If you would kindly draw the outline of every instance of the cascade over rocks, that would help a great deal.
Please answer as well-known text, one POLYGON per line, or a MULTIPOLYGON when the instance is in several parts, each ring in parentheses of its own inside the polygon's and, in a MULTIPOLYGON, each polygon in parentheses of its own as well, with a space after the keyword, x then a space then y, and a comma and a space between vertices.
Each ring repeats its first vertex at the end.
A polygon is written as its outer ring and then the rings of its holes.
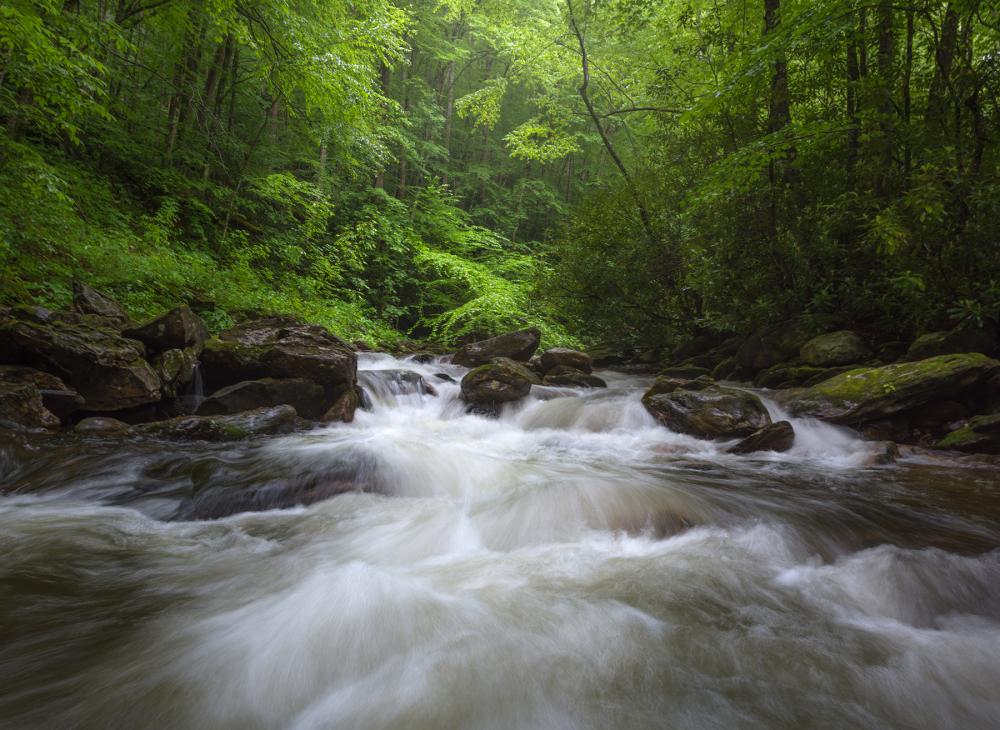
POLYGON ((790 421, 779 421, 764 427, 745 438, 729 449, 729 453, 736 454, 744 454, 763 451, 783 452, 788 450, 794 445, 795 433, 790 421))
POLYGON ((28 365, 57 375, 66 381, 85 399, 85 409, 93 411, 114 411, 159 401, 161 397, 159 376, 146 361, 143 343, 121 337, 117 332, 102 325, 102 319, 70 314, 56 314, 40 308, 0 309, 0 362, 28 365))
POLYGON ((816 337, 805 343, 800 350, 801 358, 806 364, 819 367, 842 366, 862 362, 867 359, 870 353, 860 338, 855 332, 847 330, 841 330, 816 337))
POLYGON ((537 350, 540 340, 540 331, 535 328, 529 328, 468 344, 459 349, 452 358, 452 364, 473 368, 490 363, 495 358, 507 358, 518 361, 527 362, 537 350))
POLYGON ((73 281, 72 305, 73 311, 85 315, 94 315, 107 319, 114 325, 121 327, 126 326, 130 320, 128 315, 118 302, 109 296, 79 281, 73 281))
POLYGON ((129 328, 123 331, 123 336, 143 342, 150 351, 157 352, 173 349, 181 350, 188 348, 194 351, 196 356, 200 353, 203 345, 208 336, 208 331, 203 321, 187 305, 182 305, 140 326, 129 328))
POLYGON ((461 381, 461 399, 467 403, 488 406, 494 411, 497 404, 519 400, 527 396, 531 390, 532 382, 525 372, 526 368, 507 358, 497 358, 489 364, 480 366, 468 372, 461 381))
POLYGON ((898 363, 882 367, 854 370, 834 377, 810 388, 796 397, 788 403, 789 412, 797 416, 810 416, 841 424, 856 425, 879 420, 917 408, 928 403, 974 393, 1000 370, 1000 362, 977 353, 956 355, 944 355, 916 362, 898 363))
POLYGON ((539 362, 542 372, 547 375, 557 368, 568 368, 588 374, 592 372, 593 368, 591 358, 587 353, 566 348, 549 348, 540 355, 539 362))
POLYGON ((643 396, 643 404, 655 419, 673 431, 707 439, 745 437, 771 424, 770 416, 760 399, 751 393, 736 389, 717 385, 708 385, 698 390, 675 389, 671 392, 643 396))
POLYGON ((251 410, 282 405, 291 405, 300 416, 311 419, 320 419, 325 413, 323 387, 312 381, 300 378, 264 378, 259 380, 245 381, 219 389, 200 404, 195 414, 201 416, 229 415, 251 410))

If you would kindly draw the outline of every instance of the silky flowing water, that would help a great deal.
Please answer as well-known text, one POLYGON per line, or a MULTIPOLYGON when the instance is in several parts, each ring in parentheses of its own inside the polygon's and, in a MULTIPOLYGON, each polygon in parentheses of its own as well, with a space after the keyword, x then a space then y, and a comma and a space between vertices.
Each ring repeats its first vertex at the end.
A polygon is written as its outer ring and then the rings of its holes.
POLYGON ((237 444, 184 444, 68 435, 44 444, 0 442, 0 722, 3 728, 407 728, 1000 728, 1000 475, 989 463, 911 457, 879 465, 879 447, 828 425, 796 419, 797 442, 789 454, 726 455, 725 446, 675 434, 655 424, 639 403, 645 379, 607 371, 608 390, 584 392, 541 388, 494 420, 465 414, 455 385, 434 375, 462 376, 456 366, 363 354, 359 367, 373 406, 351 423, 237 444), (438 392, 426 393, 397 369, 420 371, 438 392))

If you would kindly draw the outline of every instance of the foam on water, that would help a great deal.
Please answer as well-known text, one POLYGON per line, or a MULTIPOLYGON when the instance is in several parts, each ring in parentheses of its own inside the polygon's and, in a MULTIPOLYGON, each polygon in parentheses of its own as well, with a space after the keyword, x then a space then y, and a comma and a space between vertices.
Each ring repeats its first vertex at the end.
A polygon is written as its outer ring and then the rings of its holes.
MULTIPOLYGON (((52 488, 0 498, 0 626, 17 628, 0 643, 0 715, 15 727, 206 728, 497 728, 994 728, 1000 717, 1000 551, 966 554, 888 544, 904 517, 919 530, 968 528, 951 513, 916 514, 886 497, 908 489, 908 467, 868 468, 873 448, 846 430, 795 418, 796 446, 787 454, 728 455, 727 446, 672 433, 654 422, 638 401, 647 380, 614 374, 606 391, 541 391, 491 419, 465 414, 457 384, 434 378, 438 372, 460 379, 463 368, 363 353, 361 382, 373 391, 374 410, 358 413, 356 421, 243 446, 201 447, 168 456, 138 444, 94 457, 69 456, 59 484, 9 450, 0 450, 0 473, 52 488), (276 474, 342 475, 344 463, 373 489, 290 509, 239 514, 212 522, 160 521, 157 513, 108 504, 108 494, 155 480, 155 498, 185 487, 184 459, 211 460, 250 485, 276 474), (410 369, 434 387, 436 396, 395 374, 410 369)), ((787 416, 768 400, 773 419, 787 416)))

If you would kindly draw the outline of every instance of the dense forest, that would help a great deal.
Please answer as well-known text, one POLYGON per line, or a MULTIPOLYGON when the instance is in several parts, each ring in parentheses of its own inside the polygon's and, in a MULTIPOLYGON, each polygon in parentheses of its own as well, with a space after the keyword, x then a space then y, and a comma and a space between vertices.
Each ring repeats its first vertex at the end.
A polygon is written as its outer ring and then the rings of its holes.
POLYGON ((527 325, 539 326, 547 343, 634 350, 669 345, 694 334, 739 332, 798 317, 820 330, 851 326, 887 342, 960 321, 994 317, 1000 303, 1000 9, 980 0, 865 3, 858 0, 460 0, 7 0, 0 9, 0 295, 4 303, 66 304, 74 277, 111 291, 138 317, 190 300, 213 328, 261 311, 294 313, 346 335, 389 346, 403 337, 448 343, 527 325))

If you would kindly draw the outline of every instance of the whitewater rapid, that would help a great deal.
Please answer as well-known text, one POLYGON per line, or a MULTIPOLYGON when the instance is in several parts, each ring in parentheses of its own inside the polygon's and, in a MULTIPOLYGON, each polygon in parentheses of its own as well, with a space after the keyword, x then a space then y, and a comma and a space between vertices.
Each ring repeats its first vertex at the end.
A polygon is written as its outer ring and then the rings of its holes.
POLYGON ((242 444, 168 445, 151 441, 68 440, 45 446, 0 443, 0 724, 13 728, 149 728, 206 729, 445 728, 994 728, 1000 726, 1000 483, 994 467, 950 462, 879 464, 880 447, 827 424, 795 419, 796 446, 785 454, 728 455, 723 445, 672 433, 653 421, 638 400, 649 379, 607 371, 608 390, 582 391, 537 387, 525 402, 507 405, 498 420, 464 414, 457 383, 462 367, 362 353, 359 377, 373 404, 353 422, 242 444), (268 498, 289 487, 344 491, 312 504, 204 519, 249 492, 268 498), (429 388, 395 371, 419 372, 429 388))

